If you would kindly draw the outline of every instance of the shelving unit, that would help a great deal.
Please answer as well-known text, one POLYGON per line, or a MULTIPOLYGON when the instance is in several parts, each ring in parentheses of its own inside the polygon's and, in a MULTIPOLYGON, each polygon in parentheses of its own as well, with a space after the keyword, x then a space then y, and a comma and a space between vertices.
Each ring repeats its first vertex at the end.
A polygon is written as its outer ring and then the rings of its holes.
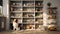
POLYGON ((17 19, 19 24, 22 24, 21 28, 22 27, 24 29, 28 29, 29 30, 34 29, 32 30, 39 29, 35 27, 38 26, 39 27, 43 25, 43 11, 42 13, 43 5, 43 0, 10 0, 10 23, 12 23, 13 19, 17 19))
POLYGON ((55 7, 52 7, 48 8, 48 20, 51 22, 56 22, 56 20, 57 8, 55 7))
POLYGON ((48 10, 48 28, 51 30, 55 30, 56 28, 57 22, 56 24, 56 19, 57 15, 56 17, 57 12, 57 8, 55 7, 49 7, 48 10))

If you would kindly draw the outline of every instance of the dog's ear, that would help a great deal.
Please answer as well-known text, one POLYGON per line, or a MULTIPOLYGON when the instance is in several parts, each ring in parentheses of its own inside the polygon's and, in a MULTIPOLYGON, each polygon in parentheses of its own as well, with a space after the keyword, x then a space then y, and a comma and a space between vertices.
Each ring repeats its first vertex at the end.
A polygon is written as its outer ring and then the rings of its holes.
POLYGON ((18 22, 17 18, 15 22, 17 23, 18 22))

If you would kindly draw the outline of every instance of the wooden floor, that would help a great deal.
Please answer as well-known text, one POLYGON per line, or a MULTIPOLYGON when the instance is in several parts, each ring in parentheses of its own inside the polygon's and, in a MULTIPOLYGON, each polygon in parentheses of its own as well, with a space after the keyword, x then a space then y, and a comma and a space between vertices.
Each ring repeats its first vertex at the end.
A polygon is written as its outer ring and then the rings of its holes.
POLYGON ((60 34, 60 31, 45 31, 33 30, 23 30, 19 31, 6 31, 0 32, 0 34, 60 34))

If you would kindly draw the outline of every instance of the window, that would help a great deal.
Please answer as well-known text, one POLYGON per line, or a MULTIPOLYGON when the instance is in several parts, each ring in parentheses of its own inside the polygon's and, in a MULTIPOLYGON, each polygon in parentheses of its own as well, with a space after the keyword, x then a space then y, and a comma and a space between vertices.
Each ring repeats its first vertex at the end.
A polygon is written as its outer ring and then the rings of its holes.
POLYGON ((2 11, 2 6, 0 6, 0 15, 1 17, 3 12, 2 11))

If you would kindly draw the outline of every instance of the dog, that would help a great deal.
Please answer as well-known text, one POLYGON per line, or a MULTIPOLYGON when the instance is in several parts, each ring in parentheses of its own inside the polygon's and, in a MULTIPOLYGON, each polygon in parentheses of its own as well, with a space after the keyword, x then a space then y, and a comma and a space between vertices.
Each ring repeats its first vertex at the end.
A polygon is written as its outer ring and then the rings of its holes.
POLYGON ((13 22, 13 30, 19 30, 18 24, 16 19, 14 19, 13 22))

